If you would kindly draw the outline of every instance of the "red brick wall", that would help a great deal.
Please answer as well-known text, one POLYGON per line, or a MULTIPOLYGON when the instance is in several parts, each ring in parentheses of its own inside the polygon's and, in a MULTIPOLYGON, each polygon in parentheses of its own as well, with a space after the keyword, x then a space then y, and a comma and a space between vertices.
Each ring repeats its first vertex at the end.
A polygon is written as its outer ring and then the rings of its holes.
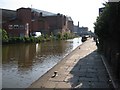
POLYGON ((31 30, 31 22, 32 18, 31 20, 32 17, 31 8, 20 8, 18 9, 17 10, 17 16, 18 20, 20 20, 24 25, 28 24, 28 31, 31 31, 27 33, 29 33, 33 30, 31 30))
POLYGON ((26 35, 27 35, 27 33, 25 29, 25 26, 17 20, 14 20, 10 21, 6 23, 4 23, 2 28, 5 29, 10 37, 16 37, 21 35, 19 34, 23 35, 21 34, 26 35), (18 25, 18 28, 15 27, 15 25, 18 25), (13 25, 12 26, 12 27, 9 26, 13 25), (24 27, 21 27, 22 26, 24 27))
POLYGON ((26 24, 27 23, 31 24, 31 18, 32 14, 31 13, 31 9, 29 8, 19 8, 21 9, 17 9, 17 18, 22 21, 22 23, 26 24))
POLYGON ((68 21, 66 16, 61 14, 59 14, 51 16, 42 16, 42 14, 31 10, 31 8, 21 8, 17 9, 17 14, 16 19, 15 19, 11 21, 9 21, 3 25, 4 29, 6 29, 9 34, 12 35, 13 33, 13 36, 20 36, 21 33, 22 35, 22 33, 27 36, 30 35, 28 34, 34 32, 39 31, 44 33, 42 34, 50 34, 52 31, 55 35, 56 34, 59 32, 63 33, 69 30, 70 28, 70 31, 73 27, 73 23, 72 21, 68 21), (24 29, 9 29, 9 25, 20 25, 18 26, 23 25, 24 27, 24 29), (26 29, 26 24, 28 24, 28 26, 26 29))
POLYGON ((66 17, 62 15, 58 14, 59 15, 51 16, 47 16, 46 18, 47 24, 48 22, 50 32, 64 32, 66 25, 66 17), (55 31, 56 30, 58 31, 55 31))
POLYGON ((68 21, 68 27, 71 33, 73 30, 73 21, 68 21))

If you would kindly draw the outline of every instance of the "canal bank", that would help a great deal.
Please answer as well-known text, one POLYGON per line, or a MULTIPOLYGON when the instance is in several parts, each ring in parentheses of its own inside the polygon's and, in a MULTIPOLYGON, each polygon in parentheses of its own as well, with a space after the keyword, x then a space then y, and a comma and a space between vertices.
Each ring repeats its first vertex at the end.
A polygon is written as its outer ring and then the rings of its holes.
POLYGON ((89 39, 81 45, 79 46, 56 65, 46 73, 40 78, 29 86, 28 88, 111 88, 112 86, 111 82, 109 82, 110 80, 109 76, 107 72, 100 56, 97 52, 96 50, 97 48, 94 41, 91 39, 89 39), (54 78, 53 75, 55 71, 57 71, 57 74, 54 78))

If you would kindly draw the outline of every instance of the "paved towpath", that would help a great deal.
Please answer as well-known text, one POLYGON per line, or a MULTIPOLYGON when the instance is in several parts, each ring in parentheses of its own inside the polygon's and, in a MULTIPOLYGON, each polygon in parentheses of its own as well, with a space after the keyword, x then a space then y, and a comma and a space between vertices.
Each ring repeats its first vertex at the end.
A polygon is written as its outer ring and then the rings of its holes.
POLYGON ((100 56, 97 52, 96 50, 97 48, 94 41, 91 39, 89 39, 81 45, 72 52, 67 56, 60 62, 54 67, 39 79, 30 86, 29 88, 111 88, 112 86, 109 76, 107 72, 100 56), (54 71, 57 71, 57 75, 54 77, 51 76, 54 74, 54 71))

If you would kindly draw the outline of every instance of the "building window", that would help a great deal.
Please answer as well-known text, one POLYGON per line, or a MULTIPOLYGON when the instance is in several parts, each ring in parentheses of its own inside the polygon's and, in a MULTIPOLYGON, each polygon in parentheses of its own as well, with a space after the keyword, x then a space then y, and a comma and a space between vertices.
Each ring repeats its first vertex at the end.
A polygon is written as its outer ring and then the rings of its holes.
POLYGON ((24 25, 20 25, 19 27, 20 29, 24 29, 24 25))
POLYGON ((8 27, 9 29, 13 29, 13 25, 9 25, 8 27))
POLYGON ((19 29, 19 25, 14 25, 14 29, 19 29))

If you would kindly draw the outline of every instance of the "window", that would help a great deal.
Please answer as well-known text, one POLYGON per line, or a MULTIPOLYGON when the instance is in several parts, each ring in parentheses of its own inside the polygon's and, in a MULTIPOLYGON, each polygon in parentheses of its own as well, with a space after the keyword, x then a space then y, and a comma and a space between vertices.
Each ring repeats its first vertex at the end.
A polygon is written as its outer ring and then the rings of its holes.
POLYGON ((19 27, 20 29, 24 29, 24 25, 20 25, 19 27))
POLYGON ((14 29, 19 29, 19 25, 14 25, 14 29))
POLYGON ((13 25, 9 25, 8 27, 9 29, 13 29, 13 25))

